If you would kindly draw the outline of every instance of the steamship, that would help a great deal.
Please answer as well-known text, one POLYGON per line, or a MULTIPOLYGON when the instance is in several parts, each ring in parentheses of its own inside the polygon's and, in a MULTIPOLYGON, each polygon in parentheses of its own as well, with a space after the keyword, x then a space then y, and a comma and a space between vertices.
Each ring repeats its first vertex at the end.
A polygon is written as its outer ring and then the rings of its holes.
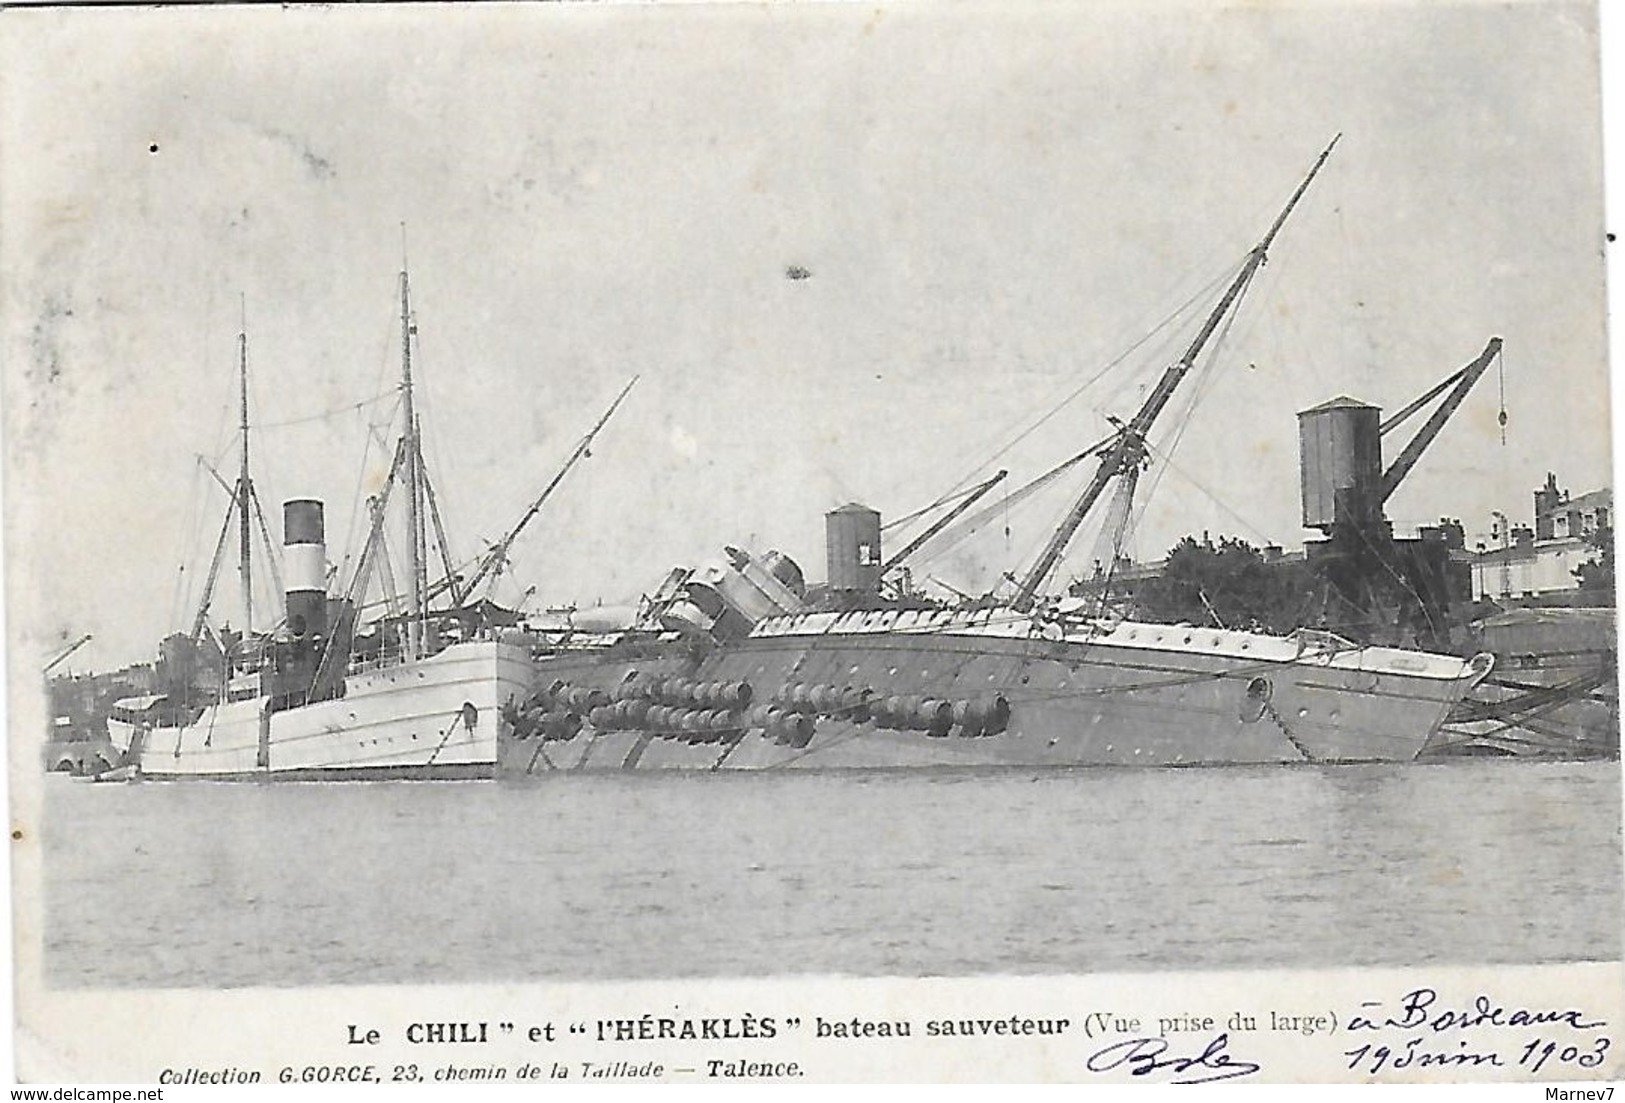
MULTIPOLYGON (((1137 412, 1108 439, 1067 462, 1097 459, 1097 468, 1037 560, 1018 581, 1013 597, 967 599, 955 608, 881 593, 881 578, 901 556, 882 562, 880 515, 854 503, 826 515, 829 586, 817 595, 788 556, 731 549, 711 567, 675 569, 633 616, 619 623, 577 623, 537 635, 533 693, 509 708, 498 741, 498 776, 516 778, 579 770, 677 769, 900 768, 947 766, 1150 766, 1413 761, 1456 703, 1489 672, 1493 660, 1358 644, 1329 632, 1303 629, 1289 635, 1130 621, 1085 598, 1044 598, 1044 588, 1081 523, 1114 483, 1118 491, 1108 523, 1126 517, 1126 502, 1148 457, 1147 433, 1241 298, 1277 235, 1333 149, 1328 146, 1234 276, 1179 360, 1167 368, 1137 412)), ((1328 452, 1322 470, 1333 479, 1369 461, 1373 442, 1348 430, 1341 410, 1331 408, 1303 421, 1328 452)), ((932 534, 1004 476, 1001 471, 926 532, 932 534)), ((1325 492, 1343 507, 1350 497, 1342 484, 1325 492)))
POLYGON ((532 689, 527 639, 464 601, 448 562, 446 579, 429 584, 426 516, 435 509, 413 404, 412 348, 416 327, 411 317, 407 273, 400 272, 403 426, 386 486, 372 501, 371 530, 352 577, 341 596, 329 596, 323 503, 309 498, 285 501, 283 511, 284 615, 272 633, 253 633, 251 519, 262 515, 249 471, 246 333, 239 335, 241 387, 241 467, 192 630, 165 640, 159 655, 158 693, 117 702, 107 724, 124 769, 145 778, 330 780, 408 778, 476 778, 492 776, 503 717, 532 689), (360 623, 374 575, 388 576, 384 543, 387 501, 404 498, 407 594, 384 593, 385 614, 366 626, 360 623), (213 586, 235 517, 246 630, 240 634, 209 630, 213 586), (431 601, 443 593, 452 599, 436 612, 431 601))

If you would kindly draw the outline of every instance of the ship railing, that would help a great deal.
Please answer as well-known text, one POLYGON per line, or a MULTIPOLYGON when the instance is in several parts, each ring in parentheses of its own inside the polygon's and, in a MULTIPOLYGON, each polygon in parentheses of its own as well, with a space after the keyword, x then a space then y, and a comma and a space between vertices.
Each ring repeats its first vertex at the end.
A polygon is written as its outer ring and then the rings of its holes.
MULTIPOLYGON (((359 674, 401 665, 408 661, 405 651, 395 646, 377 652, 353 653, 345 668, 347 674, 359 674)), ((425 648, 421 657, 426 658, 436 655, 453 645, 464 641, 457 639, 441 639, 435 640, 433 646, 425 648)))
POLYGON ((404 657, 400 651, 390 651, 388 652, 370 653, 352 656, 346 667, 347 674, 359 674, 401 664, 404 657))
POLYGON ((1330 657, 1341 652, 1360 650, 1361 645, 1341 635, 1322 629, 1299 628, 1285 637, 1297 644, 1297 658, 1301 658, 1308 654, 1325 657, 1330 657))

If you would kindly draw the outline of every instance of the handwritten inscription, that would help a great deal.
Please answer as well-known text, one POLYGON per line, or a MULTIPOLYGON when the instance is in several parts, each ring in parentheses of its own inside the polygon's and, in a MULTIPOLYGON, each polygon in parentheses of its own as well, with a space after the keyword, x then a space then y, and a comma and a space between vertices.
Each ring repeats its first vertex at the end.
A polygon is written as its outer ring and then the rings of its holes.
POLYGON ((1419 988, 1404 994, 1395 1013, 1384 1016, 1384 1004, 1380 1001, 1362 1001, 1362 1012, 1351 1016, 1348 1023, 1348 1031, 1395 1029, 1428 1029, 1435 1032, 1491 1027, 1517 1027, 1547 1025, 1567 1026, 1576 1030, 1595 1030, 1607 1025, 1605 1021, 1592 1018, 1580 1009, 1544 1009, 1508 1008, 1480 993, 1467 1008, 1440 1007, 1438 992, 1430 988, 1419 988))
POLYGON ((1171 1052, 1171 1043, 1163 1037, 1138 1037, 1112 1043, 1096 1051, 1086 1060, 1086 1069, 1096 1074, 1126 1069, 1133 1077, 1144 1077, 1172 1084, 1198 1084, 1245 1077, 1257 1073, 1260 1068, 1258 1064, 1233 1057, 1228 1051, 1229 1037, 1227 1033, 1220 1033, 1210 1039, 1198 1053, 1183 1055, 1171 1052))
POLYGON ((1350 1070, 1374 1076, 1416 1068, 1476 1068, 1505 1069, 1528 1075, 1572 1073, 1601 1066, 1613 1045, 1606 1020, 1580 1007, 1526 1007, 1510 1005, 1482 992, 1463 1004, 1452 1004, 1431 987, 1408 990, 1397 1001, 1367 1000, 1348 1019, 1347 1032, 1365 1041, 1343 1053, 1350 1070))

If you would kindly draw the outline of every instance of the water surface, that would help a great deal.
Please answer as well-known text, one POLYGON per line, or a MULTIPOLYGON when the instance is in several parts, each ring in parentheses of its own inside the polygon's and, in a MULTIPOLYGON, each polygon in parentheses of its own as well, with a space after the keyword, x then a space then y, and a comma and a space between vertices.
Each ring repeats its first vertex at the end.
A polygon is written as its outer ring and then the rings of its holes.
POLYGON ((1493 761, 1418 766, 555 775, 521 783, 231 784, 198 782, 95 785, 54 776, 46 784, 46 971, 53 986, 207 987, 830 974, 903 976, 1618 960, 1622 946, 1619 764, 1493 761))

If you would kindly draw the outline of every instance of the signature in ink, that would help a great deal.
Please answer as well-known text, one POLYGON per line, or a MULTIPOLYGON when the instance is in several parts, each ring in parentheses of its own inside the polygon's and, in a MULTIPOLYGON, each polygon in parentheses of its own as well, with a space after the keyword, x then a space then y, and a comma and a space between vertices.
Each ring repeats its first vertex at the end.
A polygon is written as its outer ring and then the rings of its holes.
POLYGON ((1259 1071, 1259 1064, 1233 1058, 1227 1051, 1228 1033, 1220 1033, 1207 1042, 1206 1047, 1196 1056, 1169 1056, 1169 1040, 1159 1037, 1141 1037, 1115 1042, 1097 1051, 1087 1059, 1086 1067, 1090 1072, 1102 1073, 1126 1068, 1132 1076, 1142 1077, 1165 1073, 1170 1075, 1169 1084, 1195 1084, 1242 1078, 1259 1071))

